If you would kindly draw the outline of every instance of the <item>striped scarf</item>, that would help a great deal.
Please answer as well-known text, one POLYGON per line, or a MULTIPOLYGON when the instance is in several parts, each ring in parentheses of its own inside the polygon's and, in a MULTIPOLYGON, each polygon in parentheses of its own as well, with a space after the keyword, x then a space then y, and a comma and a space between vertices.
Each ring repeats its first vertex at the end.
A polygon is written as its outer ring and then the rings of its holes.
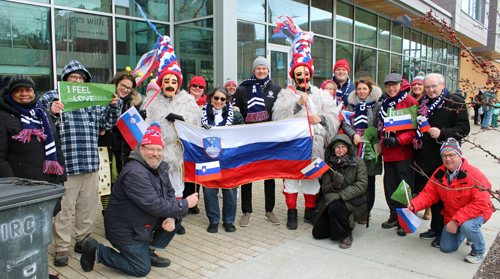
MULTIPOLYGON (((389 107, 391 108, 395 108, 397 104, 401 102, 408 96, 409 96, 408 92, 403 90, 398 93, 395 97, 390 98, 387 96, 383 99, 382 103, 382 107, 379 114, 379 118, 378 129, 379 131, 383 131, 385 132, 385 129, 384 120, 387 115, 387 114, 389 107)), ((395 132, 390 132, 390 136, 395 136, 395 132)), ((384 132, 381 139, 381 141, 385 138, 385 134, 384 132)))
POLYGON ((206 103, 202 108, 202 115, 201 122, 202 126, 206 124, 213 126, 228 126, 233 125, 234 119, 234 113, 232 105, 228 103, 222 108, 222 113, 221 117, 223 118, 221 122, 216 123, 217 118, 213 110, 214 110, 211 104, 212 103, 206 103))
POLYGON ((355 105, 354 110, 355 111, 353 121, 353 126, 357 133, 361 135, 362 136, 364 132, 365 129, 369 127, 368 120, 368 110, 372 109, 372 107, 376 104, 376 101, 371 102, 367 102, 369 103, 361 102, 355 105))
POLYGON ((265 79, 261 80, 256 80, 255 75, 239 84, 242 85, 248 86, 247 113, 245 123, 253 123, 265 121, 269 119, 270 117, 265 105, 263 93, 262 89, 270 80, 268 75, 265 79))
MULTIPOLYGON (((433 100, 426 95, 423 96, 421 104, 420 103, 418 114, 425 116, 429 121, 436 109, 441 108, 448 93, 446 88, 444 88, 443 93, 433 100)), ((412 142, 415 149, 421 149, 423 144, 423 140, 422 139, 424 134, 421 132, 419 126, 416 131, 416 135, 412 142)))

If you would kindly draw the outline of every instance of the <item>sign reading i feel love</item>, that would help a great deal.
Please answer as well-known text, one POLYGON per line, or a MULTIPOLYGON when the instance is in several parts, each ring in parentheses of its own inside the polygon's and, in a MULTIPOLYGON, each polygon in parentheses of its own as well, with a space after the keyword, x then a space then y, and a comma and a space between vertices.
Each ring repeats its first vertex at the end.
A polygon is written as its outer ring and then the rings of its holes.
POLYGON ((59 82, 59 88, 60 100, 64 106, 63 112, 66 112, 78 109, 97 105, 106 106, 110 104, 113 99, 113 95, 115 92, 115 85, 113 84, 80 83, 74 82, 59 82))

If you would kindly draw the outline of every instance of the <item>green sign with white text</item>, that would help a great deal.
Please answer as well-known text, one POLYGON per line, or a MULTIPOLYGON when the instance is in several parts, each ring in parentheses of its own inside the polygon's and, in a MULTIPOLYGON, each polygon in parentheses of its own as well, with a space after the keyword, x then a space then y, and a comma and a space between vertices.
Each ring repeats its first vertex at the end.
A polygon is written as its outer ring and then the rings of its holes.
POLYGON ((64 107, 63 113, 66 112, 82 108, 99 105, 104 106, 108 106, 112 101, 116 90, 114 84, 79 83, 77 82, 59 82, 59 87, 60 101, 63 103, 64 107))

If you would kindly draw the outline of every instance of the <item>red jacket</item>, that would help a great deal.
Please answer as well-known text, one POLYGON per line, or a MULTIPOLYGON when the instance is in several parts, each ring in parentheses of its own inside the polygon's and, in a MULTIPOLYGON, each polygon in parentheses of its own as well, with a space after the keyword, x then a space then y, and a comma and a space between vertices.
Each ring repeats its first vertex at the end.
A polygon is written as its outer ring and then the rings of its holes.
MULTIPOLYGON (((493 209, 490 199, 490 194, 486 191, 481 191, 477 188, 472 188, 460 190, 448 190, 429 181, 417 197, 409 202, 414 208, 414 212, 424 209, 435 203, 440 199, 444 202, 444 208, 441 213, 444 217, 445 225, 452 220, 459 225, 468 220, 482 216, 486 221, 491 217, 493 209)), ((472 178, 476 179, 480 183, 489 189, 492 187, 487 178, 476 167, 469 165, 467 160, 462 157, 462 168, 449 186, 445 173, 446 169, 444 165, 437 169, 430 179, 440 183, 445 187, 453 189, 469 187, 477 184, 472 178)))
MULTIPOLYGON (((396 131, 396 138, 399 138, 399 145, 390 148, 386 147, 382 144, 382 150, 383 160, 386 162, 402 161, 404 160, 413 159, 413 147, 412 142, 416 135, 416 130, 412 129, 410 130, 396 131)), ((396 105, 395 108, 398 109, 408 108, 414 105, 418 105, 418 103, 413 97, 408 95, 405 99, 396 105)), ((382 139, 383 132, 379 133, 382 139)))

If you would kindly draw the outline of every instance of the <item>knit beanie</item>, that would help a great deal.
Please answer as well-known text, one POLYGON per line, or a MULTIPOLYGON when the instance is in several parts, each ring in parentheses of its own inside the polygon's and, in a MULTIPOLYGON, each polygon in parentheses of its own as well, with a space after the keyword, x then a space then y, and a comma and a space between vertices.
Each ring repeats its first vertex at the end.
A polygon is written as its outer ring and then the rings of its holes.
POLYGON ((30 76, 18 74, 13 76, 12 76, 9 83, 9 91, 12 92, 13 92, 14 89, 20 86, 23 86, 31 88, 35 91, 35 86, 34 82, 30 76))
POLYGON ((233 80, 229 78, 228 78, 224 86, 225 87, 226 87, 231 84, 235 84, 233 85, 237 86, 236 82, 233 80))
POLYGON ((345 68, 347 71, 349 75, 350 70, 348 61, 345 59, 341 59, 336 62, 334 68, 334 72, 337 68, 342 67, 340 68, 345 68))
POLYGON ((159 90, 160 88, 156 82, 157 81, 153 80, 148 84, 146 91, 147 92, 151 91, 149 90, 154 90, 155 92, 159 90))
POLYGON ((151 127, 148 127, 143 137, 141 142, 141 146, 151 144, 160 145, 164 148, 164 145, 161 132, 161 124, 157 122, 152 122, 150 126, 151 127))
POLYGON ((157 61, 158 59, 158 66, 156 82, 160 88, 162 85, 162 81, 163 77, 167 74, 172 74, 177 76, 178 80, 179 88, 182 83, 183 78, 179 62, 176 56, 172 45, 170 39, 170 37, 165 35, 161 38, 159 47, 157 61))
POLYGON ((412 86, 416 84, 420 84, 423 85, 423 82, 424 76, 417 76, 413 79, 412 84, 412 86))
POLYGON ((324 90, 327 84, 330 83, 335 83, 331 80, 326 80, 321 84, 320 89, 323 89, 324 90))
POLYGON ((263 65, 267 67, 268 71, 270 71, 270 65, 269 60, 262 56, 259 56, 254 60, 253 65, 253 71, 251 72, 255 71, 255 68, 260 65, 263 65))
POLYGON ((206 88, 206 83, 205 79, 201 76, 194 76, 191 80, 189 84, 189 88, 192 88, 190 87, 194 84, 200 85, 203 85, 204 88, 206 88))
POLYGON ((454 138, 448 138, 446 142, 443 143, 440 149, 440 154, 441 154, 446 150, 451 150, 455 151, 462 159, 462 153, 460 145, 456 139, 454 138))

